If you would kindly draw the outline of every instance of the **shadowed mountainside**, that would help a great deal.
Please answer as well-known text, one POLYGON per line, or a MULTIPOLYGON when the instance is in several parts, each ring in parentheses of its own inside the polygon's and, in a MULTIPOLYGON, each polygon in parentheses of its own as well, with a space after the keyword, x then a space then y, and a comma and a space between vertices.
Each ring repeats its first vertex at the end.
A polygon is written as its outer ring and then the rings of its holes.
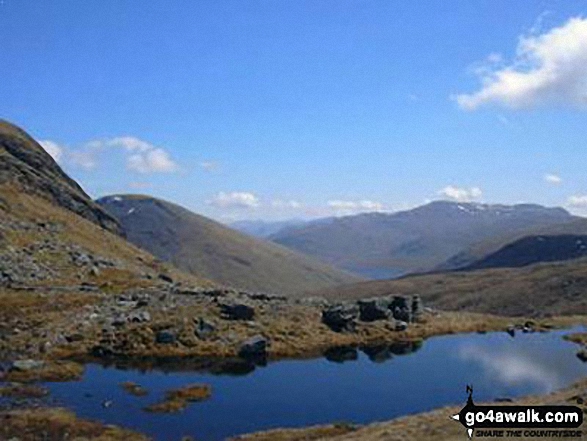
POLYGON ((300 296, 307 290, 324 288, 360 280, 360 278, 328 266, 275 244, 248 236, 172 203, 145 196, 119 195, 102 198, 96 201, 119 220, 128 239, 135 244, 183 270, 203 275, 216 282, 242 289, 271 292, 293 296, 300 296))

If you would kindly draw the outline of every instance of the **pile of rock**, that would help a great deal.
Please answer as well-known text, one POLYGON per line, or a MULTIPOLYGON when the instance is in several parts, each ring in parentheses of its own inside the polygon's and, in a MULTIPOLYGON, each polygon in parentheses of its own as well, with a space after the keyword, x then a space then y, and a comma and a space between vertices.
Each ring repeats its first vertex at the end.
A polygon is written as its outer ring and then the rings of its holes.
POLYGON ((352 304, 336 304, 338 305, 329 306, 322 311, 322 322, 335 332, 355 332, 356 320, 359 314, 359 311, 356 305, 352 304))
POLYGON ((408 328, 408 324, 420 321, 422 318, 424 310, 420 296, 416 295, 412 297, 402 296, 385 297, 372 299, 363 299, 358 301, 354 304, 344 303, 332 305, 326 305, 322 311, 322 322, 335 332, 354 332, 358 319, 362 322, 372 322, 382 320, 395 320, 395 331, 403 331, 408 328))

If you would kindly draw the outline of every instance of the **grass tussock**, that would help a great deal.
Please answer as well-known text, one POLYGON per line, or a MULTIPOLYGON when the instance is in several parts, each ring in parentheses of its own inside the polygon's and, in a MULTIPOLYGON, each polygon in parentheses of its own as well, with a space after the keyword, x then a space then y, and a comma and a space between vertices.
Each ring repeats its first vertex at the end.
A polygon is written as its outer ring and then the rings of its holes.
POLYGON ((146 411, 156 413, 166 413, 177 412, 185 409, 189 403, 202 401, 211 397, 212 391, 211 386, 204 384, 194 384, 178 389, 171 390, 166 393, 166 397, 164 401, 150 405, 145 408, 146 411))

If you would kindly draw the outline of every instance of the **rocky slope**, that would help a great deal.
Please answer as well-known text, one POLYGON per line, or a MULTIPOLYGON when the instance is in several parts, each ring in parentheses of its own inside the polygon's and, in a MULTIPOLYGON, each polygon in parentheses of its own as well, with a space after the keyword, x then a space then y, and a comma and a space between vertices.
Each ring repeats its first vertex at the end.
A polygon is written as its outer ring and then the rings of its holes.
POLYGON ((0 120, 0 186, 7 184, 16 185, 29 195, 43 198, 55 205, 73 212, 87 219, 105 229, 120 235, 121 230, 116 220, 95 203, 91 199, 75 181, 65 174, 59 166, 32 137, 21 129, 5 121, 0 120))
MULTIPOLYGON (((516 234, 523 234, 533 228, 550 226, 572 221, 574 217, 561 208, 548 208, 530 204, 510 206, 437 201, 411 210, 392 214, 374 213, 331 219, 327 222, 310 223, 301 227, 287 228, 271 236, 271 240, 300 252, 315 256, 328 263, 369 277, 383 279, 410 273, 430 271, 478 242, 507 235, 497 248, 508 243, 507 237, 516 234)), ((473 262, 468 260, 463 262, 456 261, 451 265, 445 265, 443 269, 453 269, 473 262)))
POLYGON ((305 291, 334 286, 360 280, 359 278, 267 241, 250 237, 172 203, 145 196, 119 195, 106 197, 96 201, 119 220, 128 239, 136 245, 188 272, 199 274, 219 283, 243 289, 270 292, 300 297, 305 291))

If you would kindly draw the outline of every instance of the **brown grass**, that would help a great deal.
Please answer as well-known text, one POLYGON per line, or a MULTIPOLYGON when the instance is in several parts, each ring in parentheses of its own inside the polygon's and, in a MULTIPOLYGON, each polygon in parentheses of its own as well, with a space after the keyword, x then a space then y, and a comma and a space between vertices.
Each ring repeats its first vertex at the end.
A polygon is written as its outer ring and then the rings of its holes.
POLYGON ((28 371, 9 371, 5 378, 7 381, 18 382, 25 382, 25 383, 42 381, 45 382, 62 382, 76 380, 80 379, 84 371, 84 366, 78 363, 67 361, 60 361, 54 361, 46 362, 44 366, 39 369, 36 369, 28 371))
POLYGON ((30 385, 26 384, 12 383, 4 386, 0 386, 0 397, 21 398, 41 398, 49 395, 49 391, 47 388, 37 385, 30 385))
POLYGON ((197 402, 205 400, 211 397, 212 390, 210 386, 205 384, 192 384, 179 389, 171 390, 166 393, 166 398, 164 401, 147 406, 145 410, 149 412, 162 413, 176 412, 185 409, 190 402, 197 402))
POLYGON ((62 441, 68 439, 90 439, 94 441, 148 441, 146 436, 120 428, 95 422, 79 419, 72 413, 63 409, 52 408, 50 409, 20 410, 0 413, 0 439, 6 440, 15 439, 22 441, 62 441))

